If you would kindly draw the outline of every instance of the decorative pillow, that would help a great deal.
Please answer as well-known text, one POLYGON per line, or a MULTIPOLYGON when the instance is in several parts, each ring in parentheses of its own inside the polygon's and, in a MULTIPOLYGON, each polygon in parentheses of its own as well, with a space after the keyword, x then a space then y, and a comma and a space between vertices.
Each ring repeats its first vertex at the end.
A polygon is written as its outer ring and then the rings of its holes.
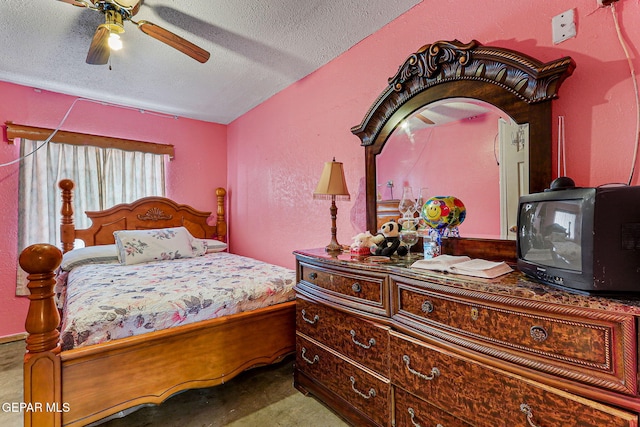
POLYGON ((118 261, 118 252, 115 244, 108 245, 103 245, 93 246, 75 249, 65 253, 60 268, 65 271, 69 271, 73 268, 82 265, 94 263, 105 263, 118 261))
POLYGON ((152 261, 194 257, 194 248, 192 244, 193 238, 186 228, 182 227, 177 227, 173 228, 140 230, 130 230, 114 231, 119 263, 127 265, 152 261))
POLYGON ((206 242, 202 241, 201 239, 197 239, 192 236, 191 237, 191 242, 193 255, 194 257, 201 256, 205 254, 207 250, 207 246, 206 242))
POLYGON ((228 247, 227 243, 223 242, 213 239, 195 239, 202 241, 206 246, 206 253, 222 252, 223 251, 227 249, 228 247))

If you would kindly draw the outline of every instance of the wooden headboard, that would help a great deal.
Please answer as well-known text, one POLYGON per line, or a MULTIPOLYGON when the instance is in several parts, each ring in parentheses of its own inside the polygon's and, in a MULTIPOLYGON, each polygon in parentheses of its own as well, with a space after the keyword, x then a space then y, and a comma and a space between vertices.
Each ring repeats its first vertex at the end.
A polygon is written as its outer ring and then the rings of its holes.
POLYGON ((199 211, 190 206, 177 203, 167 198, 154 196, 140 199, 131 203, 120 204, 102 211, 89 211, 85 212, 92 222, 91 226, 86 229, 75 229, 73 215, 73 181, 66 179, 60 181, 59 186, 62 192, 62 203, 61 236, 63 253, 73 249, 75 239, 80 239, 84 241, 86 246, 93 246, 114 243, 113 231, 120 230, 150 229, 183 226, 196 238, 213 238, 226 242, 227 227, 225 216, 225 198, 226 192, 224 188, 216 188, 217 209, 215 226, 207 224, 207 219, 211 216, 211 212, 199 211))

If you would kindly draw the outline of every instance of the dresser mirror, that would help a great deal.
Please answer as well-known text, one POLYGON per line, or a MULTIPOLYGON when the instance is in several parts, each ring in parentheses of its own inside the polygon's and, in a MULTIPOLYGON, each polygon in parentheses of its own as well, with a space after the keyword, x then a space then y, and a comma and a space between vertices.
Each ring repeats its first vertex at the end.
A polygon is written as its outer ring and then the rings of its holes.
POLYGON ((398 199, 407 185, 411 188, 415 198, 421 197, 425 202, 428 197, 452 195, 463 201, 467 210, 474 213, 465 220, 463 228, 465 237, 494 238, 515 238, 515 230, 508 231, 516 222, 515 210, 519 195, 528 191, 526 155, 528 151, 528 124, 519 125, 511 120, 507 115, 490 104, 479 101, 462 98, 453 98, 432 103, 411 114, 392 133, 387 140, 385 148, 376 158, 376 173, 378 208, 378 228, 389 216, 379 214, 382 208, 394 209, 397 216, 398 199))
MULTIPOLYGON (((523 166, 510 168, 516 171, 516 182, 506 182, 506 186, 517 186, 525 193, 541 191, 549 186, 552 176, 552 126, 551 103, 564 79, 572 74, 576 63, 568 56, 545 64, 519 52, 501 48, 484 46, 475 40, 465 44, 456 40, 436 42, 426 45, 407 58, 370 108, 360 125, 351 129, 365 148, 367 230, 377 232, 379 219, 389 212, 388 206, 378 209, 378 201, 391 198, 387 182, 393 181, 394 198, 399 198, 405 183, 417 190, 426 186, 428 195, 455 195, 467 203, 467 219, 472 229, 474 211, 485 210, 500 216, 516 207, 502 205, 501 199, 499 163, 500 159, 499 138, 511 144, 519 144, 521 136, 528 145, 523 166), (491 185, 494 200, 491 205, 460 197, 466 182, 477 181, 478 177, 494 181, 491 185), (438 166, 449 170, 450 181, 440 189, 437 180, 417 173, 410 177, 412 167, 425 168, 425 164, 416 164, 422 158, 437 159, 438 166), (461 138, 471 138, 490 159, 489 163, 479 162, 468 148, 462 149, 461 138), (453 126, 472 129, 464 137, 462 133, 436 140, 437 135, 452 131, 453 126), (494 163, 487 171, 471 170, 470 164, 486 164, 494 163), (483 136, 471 128, 471 122, 484 124, 483 136), (477 141, 488 139, 492 145, 488 148, 477 141), (440 121, 443 112, 448 112, 449 118, 440 121), (435 151, 432 145, 438 145, 440 152, 435 151)), ((498 218, 492 222, 503 225, 488 227, 486 231, 477 223, 471 237, 465 237, 463 224, 460 230, 462 238, 446 239, 444 250, 448 253, 460 253, 488 258, 510 259, 515 256, 515 245, 504 230, 506 221, 498 218)))

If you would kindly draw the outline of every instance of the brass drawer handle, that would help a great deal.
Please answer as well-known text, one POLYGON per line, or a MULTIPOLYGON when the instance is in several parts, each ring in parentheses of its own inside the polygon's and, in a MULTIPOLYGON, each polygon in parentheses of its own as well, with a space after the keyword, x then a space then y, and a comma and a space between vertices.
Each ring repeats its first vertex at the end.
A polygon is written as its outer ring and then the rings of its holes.
MULTIPOLYGON (((408 413, 410 414, 412 424, 416 427, 421 427, 421 425, 414 420, 415 416, 415 411, 413 408, 409 407, 408 409, 408 413)), ((438 427, 445 427, 441 424, 439 423, 435 426, 438 427)))
POLYGON ((438 377, 439 377, 441 373, 437 367, 433 367, 429 375, 424 374, 419 372, 415 370, 410 367, 410 358, 408 355, 404 355, 402 358, 409 372, 425 380, 433 380, 438 377))
POLYGON ((320 318, 318 314, 315 315, 313 319, 309 319, 306 317, 306 313, 305 309, 302 309, 301 312, 302 317, 304 321, 310 324, 315 324, 319 319, 320 318))
POLYGON ((541 326, 532 326, 530 329, 530 335, 533 340, 540 343, 545 341, 548 337, 548 334, 546 330, 541 326))
POLYGON ((421 307, 421 310, 426 314, 433 312, 434 308, 434 306, 432 302, 428 300, 424 301, 421 307))
POLYGON ((540 427, 532 421, 533 419, 533 413, 530 406, 525 403, 521 403, 520 408, 521 412, 525 413, 527 417, 527 421, 530 427, 540 427))
POLYGON ((303 347, 301 353, 301 358, 307 362, 308 364, 312 365, 318 362, 319 360, 319 355, 316 354, 312 360, 307 358, 305 355, 306 351, 306 348, 303 347))
POLYGON ((354 282, 351 287, 354 293, 360 293, 362 289, 360 284, 358 282, 354 282))
POLYGON ((309 277, 311 280, 315 280, 318 276, 318 274, 314 272, 311 272, 309 275, 309 277))
POLYGON ((356 380, 353 376, 350 376, 351 386, 353 391, 365 399, 369 399, 376 396, 376 391, 372 388, 370 388, 369 392, 366 394, 362 392, 355 388, 355 384, 356 380))
POLYGON ((368 346, 360 342, 355 339, 356 333, 353 329, 349 331, 352 337, 352 341, 357 345, 365 349, 370 349, 376 342, 374 338, 370 338, 368 346))

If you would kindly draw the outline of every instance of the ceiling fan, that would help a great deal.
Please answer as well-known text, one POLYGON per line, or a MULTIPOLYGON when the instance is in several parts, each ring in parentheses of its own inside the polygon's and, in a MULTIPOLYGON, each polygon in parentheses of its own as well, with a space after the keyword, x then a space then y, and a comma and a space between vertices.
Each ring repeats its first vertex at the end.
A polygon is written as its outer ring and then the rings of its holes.
POLYGON ((131 18, 138 13, 143 0, 58 0, 63 2, 101 12, 105 15, 105 23, 98 26, 94 34, 85 63, 99 65, 108 63, 111 49, 110 42, 111 37, 111 45, 119 40, 119 34, 124 33, 124 21, 130 21, 146 34, 174 48, 200 62, 204 63, 210 58, 210 53, 181 37, 163 28, 145 20, 135 21, 131 18))

